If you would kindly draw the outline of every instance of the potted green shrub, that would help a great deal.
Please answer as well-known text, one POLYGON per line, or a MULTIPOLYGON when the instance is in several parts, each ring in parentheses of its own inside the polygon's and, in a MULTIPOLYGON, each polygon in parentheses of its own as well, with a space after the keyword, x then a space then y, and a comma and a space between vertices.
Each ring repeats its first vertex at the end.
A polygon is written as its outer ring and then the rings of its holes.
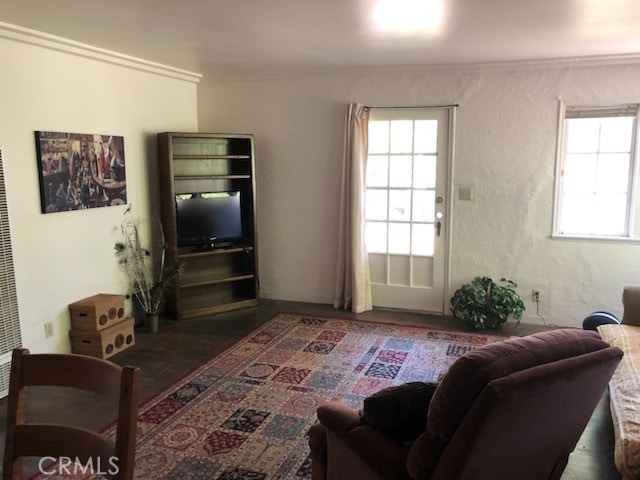
POLYGON ((517 284, 510 280, 502 278, 499 283, 494 282, 490 277, 474 277, 472 282, 464 285, 456 291, 451 299, 451 309, 454 317, 463 320, 465 324, 478 330, 491 329, 500 329, 511 315, 516 321, 516 325, 519 325, 521 316, 525 309, 524 303, 516 291, 517 284))
POLYGON ((157 332, 161 304, 173 287, 184 268, 184 261, 170 262, 167 257, 166 245, 162 228, 159 224, 156 239, 158 243, 153 254, 151 250, 144 245, 140 230, 141 220, 133 216, 130 205, 124 213, 121 229, 123 240, 114 244, 115 252, 125 276, 129 288, 135 300, 144 312, 147 330, 153 333, 157 332))

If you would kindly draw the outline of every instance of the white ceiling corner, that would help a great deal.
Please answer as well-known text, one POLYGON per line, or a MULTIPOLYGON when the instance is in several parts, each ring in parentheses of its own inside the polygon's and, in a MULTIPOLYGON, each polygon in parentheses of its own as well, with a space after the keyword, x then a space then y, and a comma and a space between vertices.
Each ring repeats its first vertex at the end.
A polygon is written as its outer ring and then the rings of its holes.
POLYGON ((53 2, 49 0, 0 0, 0 35, 7 36, 13 25, 13 36, 28 35, 33 42, 41 31, 40 41, 69 49, 82 48, 144 68, 198 82, 200 74, 213 78, 269 75, 274 73, 328 69, 464 65, 545 62, 638 62, 640 55, 640 4, 637 0, 406 0, 248 0, 196 0, 185 2, 170 0, 114 0, 107 2, 92 0, 53 2))

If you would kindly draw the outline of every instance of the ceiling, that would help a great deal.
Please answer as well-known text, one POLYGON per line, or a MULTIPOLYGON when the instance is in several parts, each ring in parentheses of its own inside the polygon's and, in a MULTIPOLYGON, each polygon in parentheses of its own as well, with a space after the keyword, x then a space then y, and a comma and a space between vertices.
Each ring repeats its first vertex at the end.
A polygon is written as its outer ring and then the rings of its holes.
POLYGON ((439 65, 534 61, 592 56, 640 58, 640 1, 636 0, 182 0, 0 0, 0 21, 77 41, 105 49, 213 77, 266 74, 303 69, 439 65))

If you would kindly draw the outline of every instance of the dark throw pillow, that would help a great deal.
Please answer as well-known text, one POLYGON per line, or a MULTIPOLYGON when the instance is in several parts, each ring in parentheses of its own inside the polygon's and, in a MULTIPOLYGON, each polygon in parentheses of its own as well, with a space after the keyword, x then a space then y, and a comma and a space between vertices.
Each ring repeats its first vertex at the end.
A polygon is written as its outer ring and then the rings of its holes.
POLYGON ((380 429, 400 442, 415 440, 426 428, 426 421, 429 403, 438 383, 411 382, 383 389, 368 397, 364 401, 364 406, 360 414, 362 422, 380 429))

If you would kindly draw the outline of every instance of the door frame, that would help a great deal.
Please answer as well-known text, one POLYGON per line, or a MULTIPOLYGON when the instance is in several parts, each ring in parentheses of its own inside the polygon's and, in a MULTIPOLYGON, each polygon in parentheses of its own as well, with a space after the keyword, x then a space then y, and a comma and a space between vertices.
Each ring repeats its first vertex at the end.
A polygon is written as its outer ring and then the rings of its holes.
MULTIPOLYGON (((458 104, 450 104, 452 105, 397 107, 370 107, 374 109, 390 109, 394 110, 413 109, 421 109, 448 110, 448 144, 447 167, 447 178, 445 188, 446 203, 445 214, 447 221, 447 228, 445 228, 445 237, 443 243, 443 273, 442 316, 451 316, 450 300, 451 296, 451 266, 452 246, 453 212, 454 188, 453 188, 455 152, 455 145, 457 110, 458 104)), ((424 311, 423 313, 427 313, 437 315, 437 313, 424 311)), ((377 307, 376 308, 384 309, 387 307, 377 307)), ((403 310, 394 308, 393 310, 403 310)))
POLYGON ((443 302, 443 315, 451 315, 450 301, 451 295, 451 268, 452 246, 453 216, 453 211, 454 189, 453 187, 454 173, 456 121, 457 111, 457 104, 446 107, 449 109, 449 142, 447 172, 446 197, 447 197, 446 212, 446 217, 448 220, 444 245, 444 257, 443 302))

